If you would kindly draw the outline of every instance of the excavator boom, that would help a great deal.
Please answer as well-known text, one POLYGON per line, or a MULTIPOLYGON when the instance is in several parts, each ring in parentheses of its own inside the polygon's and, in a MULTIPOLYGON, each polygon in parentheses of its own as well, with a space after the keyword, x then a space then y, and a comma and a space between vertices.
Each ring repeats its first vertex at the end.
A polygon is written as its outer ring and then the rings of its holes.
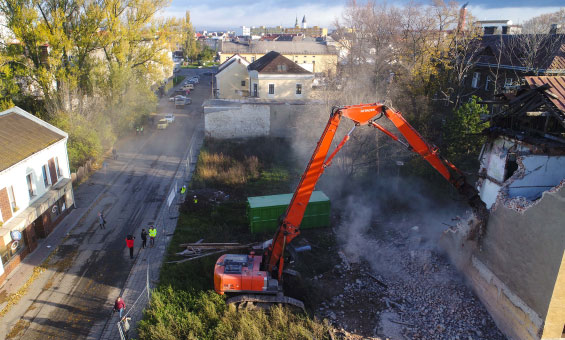
MULTIPOLYGON (((252 302, 273 302, 256 294, 280 294, 280 286, 284 265, 284 249, 299 233, 299 228, 312 193, 325 168, 330 165, 333 158, 349 139, 350 135, 357 126, 368 126, 378 129, 394 140, 420 155, 464 196, 484 224, 489 213, 485 205, 480 199, 477 190, 466 181, 464 174, 451 163, 440 156, 437 148, 427 143, 413 127, 402 117, 401 113, 378 103, 338 107, 333 108, 328 121, 296 189, 282 220, 269 246, 261 257, 257 255, 224 255, 216 262, 214 279, 216 291, 221 294, 225 292, 254 293, 236 298, 237 304, 243 301, 252 302), (354 122, 354 126, 338 145, 332 154, 328 157, 328 153, 343 116, 354 122), (376 122, 383 117, 389 119, 403 136, 406 142, 376 122)), ((279 296, 276 300, 283 303, 289 303, 284 296, 279 296)))

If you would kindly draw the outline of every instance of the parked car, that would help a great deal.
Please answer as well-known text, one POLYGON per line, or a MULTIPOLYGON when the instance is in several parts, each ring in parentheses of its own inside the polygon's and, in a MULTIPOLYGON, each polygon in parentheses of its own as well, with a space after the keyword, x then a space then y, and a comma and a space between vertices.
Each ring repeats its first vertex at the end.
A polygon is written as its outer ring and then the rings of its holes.
POLYGON ((194 89, 194 84, 193 84, 190 83, 185 85, 181 88, 184 90, 190 90, 194 89))
POLYGON ((168 121, 164 118, 159 120, 157 125, 157 129, 166 129, 168 126, 168 121))
POLYGON ((172 114, 166 114, 165 118, 163 119, 166 119, 169 124, 173 123, 175 119, 175 116, 172 114))
POLYGON ((174 102, 175 100, 176 95, 174 95, 168 98, 169 103, 170 102, 174 102))
POLYGON ((189 94, 190 94, 190 90, 188 89, 177 89, 177 91, 176 89, 174 93, 176 97, 176 95, 181 95, 185 96, 189 94))

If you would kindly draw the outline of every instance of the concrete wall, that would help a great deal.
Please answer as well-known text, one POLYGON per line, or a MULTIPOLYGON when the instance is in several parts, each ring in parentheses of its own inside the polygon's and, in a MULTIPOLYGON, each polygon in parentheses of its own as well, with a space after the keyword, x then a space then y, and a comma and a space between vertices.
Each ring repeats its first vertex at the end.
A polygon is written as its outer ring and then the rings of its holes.
POLYGON ((498 139, 487 145, 481 159, 481 172, 484 178, 478 183, 482 198, 491 208, 488 224, 484 235, 478 244, 467 239, 468 227, 462 222, 456 230, 445 232, 442 243, 454 261, 465 275, 501 330, 512 339, 540 339, 547 316, 554 327, 565 327, 565 308, 553 308, 552 314, 547 314, 551 305, 559 305, 563 294, 556 284, 565 249, 565 180, 565 158, 558 153, 549 155, 534 146, 511 140, 498 139), (509 173, 510 155, 515 155, 517 168, 513 173, 509 173))
POLYGON ((565 337, 565 314, 565 251, 564 251, 560 269, 554 288, 548 312, 545 323, 542 339, 556 339, 565 337))
POLYGON ((545 318, 560 265, 565 244, 565 230, 563 222, 565 218, 565 192, 562 188, 554 192, 545 192, 540 200, 534 205, 521 212, 507 207, 500 199, 494 206, 491 213, 482 246, 483 251, 474 255, 487 266, 517 295, 541 317, 545 318))
POLYGON ((249 78, 247 68, 243 63, 235 62, 216 74, 217 87, 218 89, 218 98, 233 99, 237 99, 249 96, 248 89, 249 91, 249 78), (242 81, 244 81, 245 85, 242 85, 242 81))
POLYGON ((215 138, 238 138, 262 136, 269 135, 270 129, 270 111, 269 106, 265 105, 242 104, 241 106, 228 107, 221 110, 214 108, 205 108, 205 131, 206 135, 215 138))
POLYGON ((316 110, 320 110, 320 105, 314 102, 292 103, 294 104, 275 102, 269 103, 255 104, 231 102, 214 101, 209 103, 205 104, 204 110, 205 116, 205 129, 207 136, 218 138, 238 138, 268 135, 278 137, 286 137, 293 136, 293 132, 298 128, 297 123, 303 121, 307 121, 307 116, 312 114, 316 110))

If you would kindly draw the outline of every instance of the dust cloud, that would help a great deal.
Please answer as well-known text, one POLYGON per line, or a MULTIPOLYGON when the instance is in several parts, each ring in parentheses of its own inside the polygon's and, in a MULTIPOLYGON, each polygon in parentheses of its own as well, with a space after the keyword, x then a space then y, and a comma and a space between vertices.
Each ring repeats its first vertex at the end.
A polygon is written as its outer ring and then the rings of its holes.
MULTIPOLYGON (((449 225, 454 225, 457 213, 464 213, 465 209, 457 203, 435 197, 428 192, 425 185, 414 179, 405 179, 398 177, 383 176, 372 183, 363 183, 340 198, 337 194, 337 199, 333 200, 333 206, 338 208, 341 217, 337 227, 337 237, 347 258, 354 262, 362 260, 367 261, 375 272, 386 274, 401 274, 401 269, 397 265, 397 259, 407 252, 420 266, 425 266, 431 252, 441 252, 438 244, 442 234, 449 225)), ((336 198, 336 192, 329 195, 336 198)))

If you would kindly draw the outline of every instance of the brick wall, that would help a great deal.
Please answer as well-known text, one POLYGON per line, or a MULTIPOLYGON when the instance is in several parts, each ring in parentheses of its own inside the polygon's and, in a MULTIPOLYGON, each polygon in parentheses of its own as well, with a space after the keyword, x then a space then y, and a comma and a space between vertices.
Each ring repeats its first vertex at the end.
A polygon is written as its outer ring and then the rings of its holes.
POLYGON ((8 196, 8 192, 6 188, 4 188, 0 190, 0 211, 2 215, 3 220, 6 221, 12 217, 12 213, 10 205, 9 197, 8 196))
POLYGON ((7 276, 16 268, 18 264, 20 264, 23 260, 30 252, 28 248, 26 247, 23 251, 10 260, 8 264, 4 264, 4 272, 0 277, 0 284, 4 282, 7 276))

